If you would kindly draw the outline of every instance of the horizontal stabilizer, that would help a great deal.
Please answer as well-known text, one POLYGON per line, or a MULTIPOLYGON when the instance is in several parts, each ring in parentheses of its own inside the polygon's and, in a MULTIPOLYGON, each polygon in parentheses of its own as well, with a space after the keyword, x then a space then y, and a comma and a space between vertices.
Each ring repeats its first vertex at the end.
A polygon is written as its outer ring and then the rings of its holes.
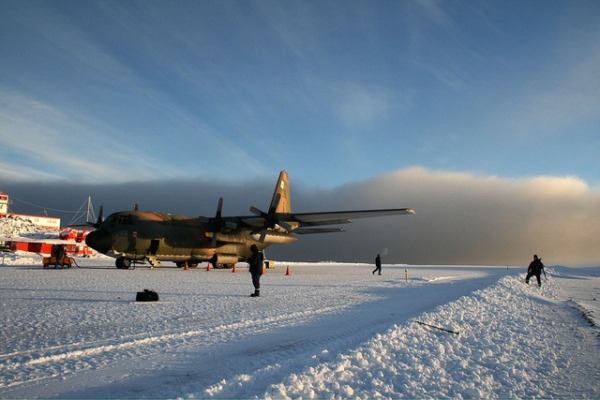
POLYGON ((345 228, 301 228, 294 230, 295 235, 296 234, 309 234, 324 233, 328 233, 345 232, 345 228))

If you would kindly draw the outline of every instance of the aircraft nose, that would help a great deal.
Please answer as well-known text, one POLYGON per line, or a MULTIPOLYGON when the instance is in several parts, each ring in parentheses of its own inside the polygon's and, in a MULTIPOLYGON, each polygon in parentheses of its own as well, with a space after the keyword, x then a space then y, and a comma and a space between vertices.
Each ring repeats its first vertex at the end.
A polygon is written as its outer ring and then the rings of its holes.
POLYGON ((104 230, 100 229, 100 230, 93 231, 88 234, 85 241, 88 246, 101 253, 105 254, 111 249, 112 245, 112 237, 109 233, 104 230))

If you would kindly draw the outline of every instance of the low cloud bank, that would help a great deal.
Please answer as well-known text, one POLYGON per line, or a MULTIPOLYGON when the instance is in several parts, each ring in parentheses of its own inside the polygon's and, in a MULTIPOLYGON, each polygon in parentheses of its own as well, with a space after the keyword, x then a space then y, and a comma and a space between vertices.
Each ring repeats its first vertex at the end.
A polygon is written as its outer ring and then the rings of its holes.
MULTIPOLYGON (((321 204, 311 200, 310 209, 346 209, 412 207, 417 215, 354 221, 344 233, 332 240, 312 237, 296 244, 285 252, 299 258, 322 259, 329 253, 332 259, 343 261, 372 261, 378 252, 388 251, 383 263, 399 262, 417 264, 470 264, 527 265, 535 252, 548 264, 583 265, 600 265, 600 193, 592 190, 582 181, 576 178, 542 177, 515 180, 464 173, 437 172, 421 168, 410 168, 377 177, 367 181, 350 184, 326 194, 321 194, 321 204)), ((315 201, 319 195, 309 197, 315 201)))
MULTIPOLYGON (((509 179, 463 173, 433 171, 421 168, 408 168, 361 182, 351 183, 338 188, 319 190, 300 184, 291 174, 292 206, 296 212, 408 207, 416 209, 416 215, 358 220, 346 226, 347 233, 304 235, 294 244, 286 246, 272 246, 267 251, 268 256, 275 259, 316 261, 373 262, 377 253, 385 254, 383 263, 527 265, 534 253, 540 255, 548 265, 600 265, 600 192, 590 189, 585 182, 573 177, 535 177, 528 179, 509 179)), ((268 208, 276 177, 275 173, 272 178, 240 183, 205 180, 141 183, 97 186, 68 184, 40 185, 12 183, 4 184, 0 189, 20 199, 13 204, 19 208, 15 212, 40 212, 22 201, 48 207, 50 215, 56 215, 58 210, 76 210, 90 194, 97 208, 102 203, 106 213, 131 208, 136 202, 144 209, 195 216, 214 214, 219 195, 225 197, 224 215, 249 215, 248 208, 252 204, 263 209, 268 208)), ((60 215, 66 224, 71 215, 60 215)))

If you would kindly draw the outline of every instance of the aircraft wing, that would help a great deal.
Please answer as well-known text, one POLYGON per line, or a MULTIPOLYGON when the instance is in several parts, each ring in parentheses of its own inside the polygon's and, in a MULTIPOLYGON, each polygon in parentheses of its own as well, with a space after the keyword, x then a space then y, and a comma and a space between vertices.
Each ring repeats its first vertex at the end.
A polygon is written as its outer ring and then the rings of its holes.
POLYGON ((222 220, 228 224, 235 225, 244 225, 248 227, 260 228, 273 227, 277 224, 284 227, 285 230, 299 234, 304 234, 334 232, 344 231, 339 228, 314 228, 314 227, 352 223, 352 219, 400 215, 411 214, 415 214, 414 210, 407 208, 401 209, 389 209, 346 211, 323 212, 311 213, 282 213, 264 214, 264 216, 222 217, 222 220))
POLYGON ((414 214, 414 210, 407 208, 403 208, 401 209, 387 209, 371 210, 349 211, 322 212, 314 213, 302 213, 290 214, 290 218, 280 217, 280 219, 289 222, 298 222, 300 227, 309 226, 330 225, 351 223, 352 219, 377 217, 397 215, 414 214))

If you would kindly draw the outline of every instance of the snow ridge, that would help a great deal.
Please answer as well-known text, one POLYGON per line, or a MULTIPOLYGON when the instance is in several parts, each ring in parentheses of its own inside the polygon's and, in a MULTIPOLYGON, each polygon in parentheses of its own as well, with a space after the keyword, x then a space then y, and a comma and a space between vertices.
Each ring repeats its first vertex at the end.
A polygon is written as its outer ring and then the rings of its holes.
MULTIPOLYGON (((301 373, 289 375, 282 383, 271 385, 264 395, 265 398, 403 398, 447 397, 456 398, 573 397, 596 397, 600 392, 596 384, 592 393, 572 385, 563 371, 581 368, 575 357, 590 358, 585 353, 563 358, 570 347, 564 343, 576 329, 572 325, 572 312, 555 301, 554 282, 548 283, 541 289, 524 285, 520 277, 504 277, 496 284, 418 317, 425 323, 461 330, 460 337, 411 323, 396 326, 348 354, 342 354, 333 361, 322 363, 301 373)), ((227 397, 226 386, 222 384, 217 388, 211 388, 199 396, 227 397)), ((235 386, 253 378, 246 376, 228 384, 235 386)))

